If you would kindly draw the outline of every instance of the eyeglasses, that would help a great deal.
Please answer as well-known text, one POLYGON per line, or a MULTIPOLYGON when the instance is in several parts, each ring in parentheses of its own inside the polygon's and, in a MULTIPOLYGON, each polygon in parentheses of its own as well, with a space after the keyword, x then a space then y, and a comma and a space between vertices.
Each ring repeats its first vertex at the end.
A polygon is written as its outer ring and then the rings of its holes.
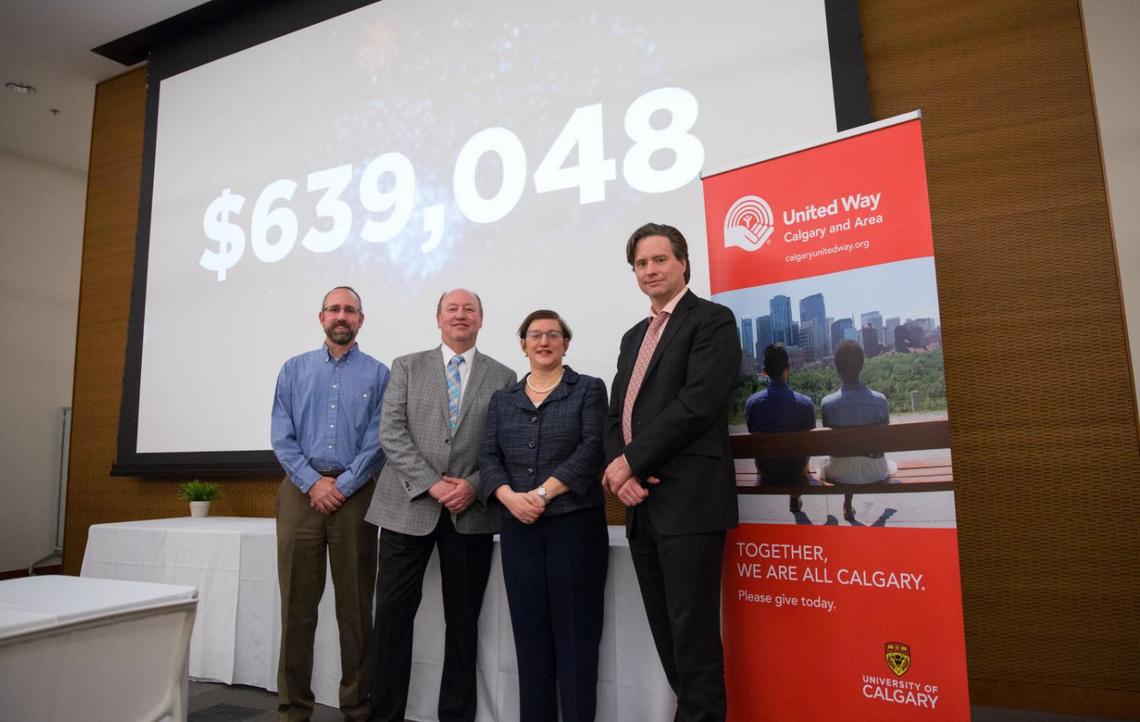
POLYGON ((529 331, 525 334, 527 339, 534 342, 540 341, 544 336, 551 342, 557 342, 563 338, 563 333, 557 330, 545 331, 529 331))
POLYGON ((353 306, 331 305, 333 306, 327 306, 322 308, 322 311, 334 315, 343 313, 348 316, 353 316, 358 314, 360 310, 353 306))

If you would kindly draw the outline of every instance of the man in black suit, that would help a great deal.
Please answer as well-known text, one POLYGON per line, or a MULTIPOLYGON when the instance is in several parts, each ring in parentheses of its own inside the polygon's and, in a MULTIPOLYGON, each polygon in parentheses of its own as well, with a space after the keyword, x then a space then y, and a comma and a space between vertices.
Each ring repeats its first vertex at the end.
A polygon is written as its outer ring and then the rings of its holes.
POLYGON ((738 523, 734 464, 729 442, 726 411, 742 357, 733 313, 728 308, 697 297, 687 287, 690 273, 687 244, 680 231, 668 225, 646 224, 632 234, 625 250, 640 287, 651 301, 650 315, 623 335, 605 428, 607 466, 602 483, 627 506, 627 536, 655 644, 669 683, 678 696, 677 722, 725 719, 726 705, 720 625, 720 587, 725 531, 738 523))

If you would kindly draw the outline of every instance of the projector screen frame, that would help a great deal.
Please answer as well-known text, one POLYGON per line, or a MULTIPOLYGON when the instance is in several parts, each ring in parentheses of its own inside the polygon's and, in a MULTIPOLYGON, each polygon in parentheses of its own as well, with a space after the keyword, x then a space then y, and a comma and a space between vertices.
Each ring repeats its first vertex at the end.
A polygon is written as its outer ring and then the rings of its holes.
MULTIPOLYGON (((123 62, 136 62, 139 57, 149 57, 148 86, 136 246, 118 433, 118 448, 110 475, 161 478, 196 476, 261 477, 283 473, 271 450, 239 451, 141 453, 137 451, 144 326, 160 84, 166 78, 373 3, 369 0, 338 0, 322 3, 293 0, 278 2, 235 2, 231 0, 215 0, 103 46, 95 50, 123 62)), ((824 0, 837 130, 842 131, 871 121, 857 3, 846 0, 824 0)))

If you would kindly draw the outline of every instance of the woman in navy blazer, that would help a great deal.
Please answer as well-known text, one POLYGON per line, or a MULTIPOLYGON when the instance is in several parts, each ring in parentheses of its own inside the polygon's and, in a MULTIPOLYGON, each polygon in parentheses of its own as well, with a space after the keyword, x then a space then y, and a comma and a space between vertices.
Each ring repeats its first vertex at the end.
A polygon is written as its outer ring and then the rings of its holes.
POLYGON ((503 511, 501 538, 502 566, 513 627, 518 665, 521 722, 557 722, 559 699, 564 722, 592 721, 595 715, 598 659, 604 612, 604 590, 608 560, 608 538, 600 480, 603 464, 603 422, 607 409, 605 386, 598 378, 578 374, 562 363, 572 332, 554 311, 541 310, 530 313, 519 327, 520 344, 532 367, 526 378, 495 393, 490 402, 479 460, 484 500, 498 499, 503 511))

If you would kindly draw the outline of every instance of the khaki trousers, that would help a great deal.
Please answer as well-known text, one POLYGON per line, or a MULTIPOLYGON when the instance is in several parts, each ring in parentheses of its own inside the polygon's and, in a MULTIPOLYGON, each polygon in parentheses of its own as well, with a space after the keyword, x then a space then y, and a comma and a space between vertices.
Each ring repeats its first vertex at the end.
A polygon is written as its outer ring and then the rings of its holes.
POLYGON ((312 714, 315 701, 311 686, 314 641, 319 603, 325 588, 326 560, 331 564, 341 655, 340 707, 347 720, 364 719, 367 713, 369 673, 366 654, 372 625, 372 611, 377 559, 377 528, 363 520, 376 484, 372 479, 347 499, 340 509, 327 516, 310 507, 308 495, 302 492, 286 477, 279 486, 277 502, 277 530, 278 576, 281 601, 281 639, 278 676, 279 716, 290 722, 308 720, 312 714))

